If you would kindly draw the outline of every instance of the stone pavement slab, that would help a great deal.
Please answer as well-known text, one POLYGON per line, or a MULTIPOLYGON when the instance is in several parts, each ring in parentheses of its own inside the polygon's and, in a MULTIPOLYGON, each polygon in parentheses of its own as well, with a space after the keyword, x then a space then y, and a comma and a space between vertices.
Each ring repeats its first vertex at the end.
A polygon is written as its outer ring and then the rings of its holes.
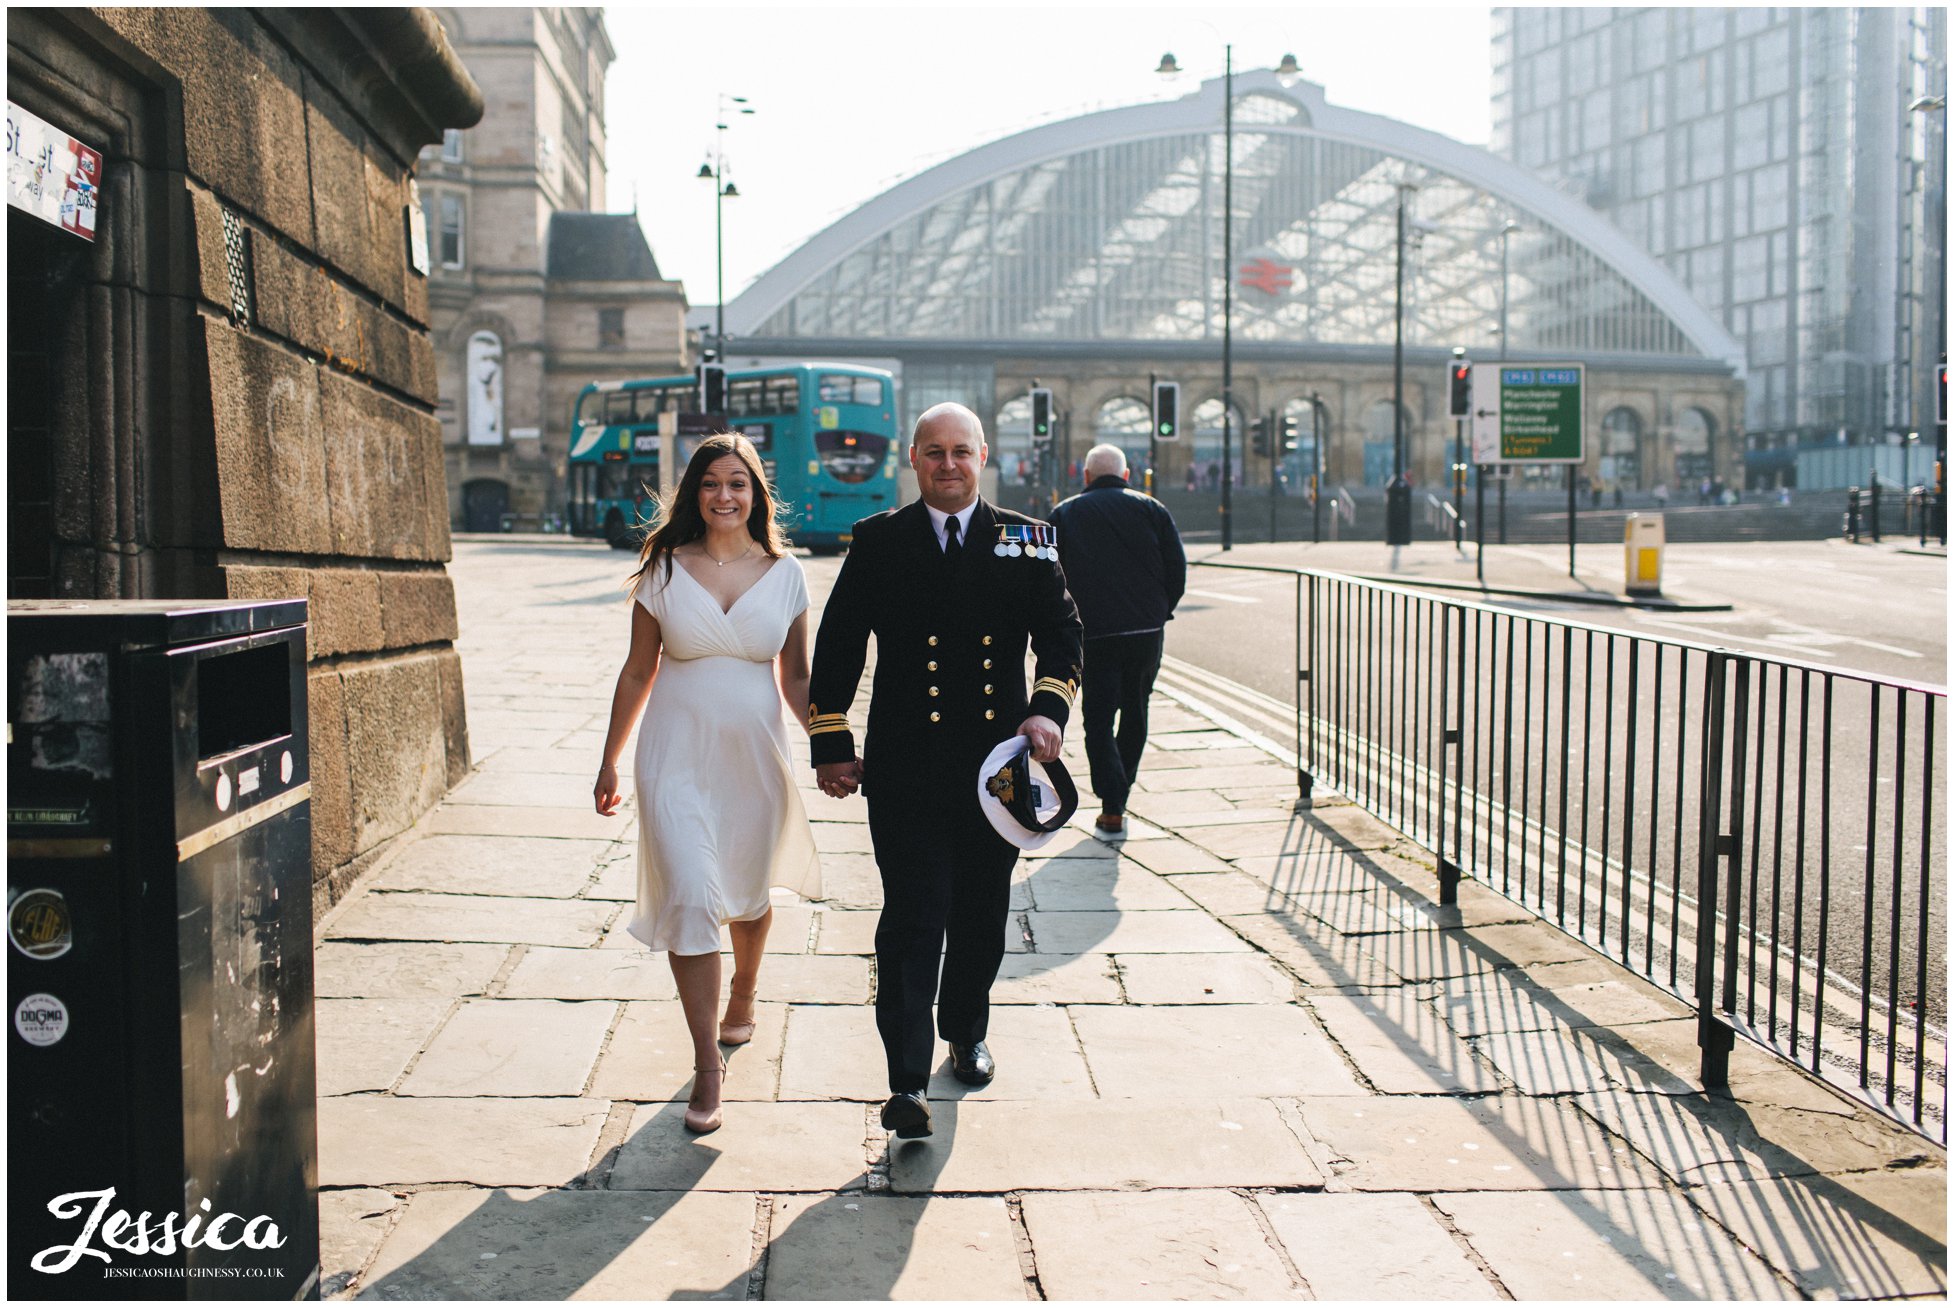
POLYGON ((1122 1002, 1122 985, 1112 956, 1096 953, 1072 955, 1018 953, 1007 953, 991 991, 991 1005, 1010 1004, 1112 1004, 1122 1002))
POLYGON ((1163 878, 1129 860, 1061 858, 1023 865, 1033 869, 1023 883, 1030 893, 1026 907, 1048 912, 1071 911, 1114 911, 1127 912, 1189 908, 1189 901, 1163 878))
POLYGON ((1071 1014, 1100 1096, 1107 1098, 1198 1098, 1231 1096, 1346 1095, 1360 1093, 1356 1082, 1333 1046, 1300 1007, 1293 1005, 1192 1006, 1075 1007, 1071 1014))
POLYGON ((1292 908, 1289 899, 1266 884, 1240 872, 1224 871, 1171 875, 1165 878, 1173 887, 1206 911, 1219 917, 1241 914, 1259 914, 1292 908))
POLYGON ((407 998, 353 999, 319 998, 315 1002, 318 1095, 327 1096, 386 1090, 393 1086, 456 1004, 448 998, 407 998))
POLYGON ((405 1201, 388 1191, 372 1187, 321 1191, 318 1196, 320 1253, 321 1299, 334 1297, 354 1282, 369 1263, 390 1230, 395 1215, 405 1201))
MULTIPOLYGON (((1030 1005, 997 1005, 991 1011, 988 1041, 997 1062, 997 1077, 986 1087, 966 1087, 950 1076, 947 1044, 938 1043, 936 1063, 927 1092, 931 1100, 965 1098, 1055 1101, 1093 1099, 1093 1080, 1065 1009, 1030 1005)), ((789 1021, 780 1082, 782 1100, 846 1099, 879 1103, 888 1095, 886 1061, 870 1008, 795 1005, 789 1021)))
POLYGON ((1119 983, 1130 1004, 1281 1004, 1296 997, 1294 980, 1270 960, 1253 954, 1130 954, 1117 956, 1119 983))
POLYGON ((1255 1198, 1313 1298, 1329 1301, 1471 1301, 1499 1299, 1497 1289, 1417 1195, 1387 1193, 1269 1193, 1255 1198))
POLYGON ((1684 1005, 1605 959, 1593 958, 1570 963, 1540 966, 1520 971, 1484 973, 1438 981, 1435 1002, 1443 1019, 1458 1035, 1469 1036, 1599 1025, 1615 1027, 1686 1017, 1684 1005))
POLYGON ((1300 1102, 1300 1115, 1310 1135, 1329 1151, 1339 1180, 1358 1190, 1437 1191, 1632 1188, 1661 1184, 1659 1171, 1562 1101, 1506 1094, 1478 1099, 1415 1097, 1310 1098, 1300 1102))
POLYGON ((1401 989, 1357 995, 1313 993, 1305 1001, 1364 1080, 1380 1094, 1450 1094, 1492 1092, 1500 1089, 1500 1081, 1491 1069, 1473 1056, 1472 1047, 1452 1035, 1439 1021, 1435 1012, 1414 992, 1401 989))
POLYGON ((860 1190, 866 1183, 868 1126, 864 1106, 858 1103, 786 1103, 734 1100, 724 1103, 724 1127, 700 1136, 683 1128, 683 1102, 641 1104, 635 1109, 625 1139, 617 1152, 606 1184, 610 1190, 719 1190, 749 1192, 860 1190))
MULTIPOLYGON (((785 902, 777 899, 772 904, 772 921, 765 947, 766 954, 801 954, 807 951, 815 911, 809 904, 785 902)), ((635 951, 641 954, 657 953, 662 957, 663 951, 649 951, 643 942, 631 935, 628 928, 635 917, 635 905, 626 904, 600 942, 605 949, 635 951)), ((731 939, 729 930, 721 926, 721 950, 730 957, 731 939)), ((615 911, 617 905, 606 905, 615 911)))
POLYGON ((1561 1190, 1552 1192, 1435 1194, 1432 1202, 1448 1215, 1510 1293, 1518 1300, 1632 1300, 1753 1301, 1799 1299, 1793 1287, 1748 1249, 1730 1240, 1675 1190, 1656 1188, 1637 1190, 1561 1190))
POLYGON ((569 808, 591 803, 595 768, 595 762, 586 762, 587 775, 566 774, 553 771, 526 773, 509 770, 477 773, 451 791, 448 800, 457 804, 481 804, 526 807, 540 806, 569 808))
MULTIPOLYGON (((628 795, 617 813, 609 817, 596 813, 587 798, 581 806, 548 806, 440 805, 423 817, 416 827, 429 834, 532 836, 548 838, 613 840, 628 839, 635 830, 635 819, 630 816, 634 803, 628 795)), ((593 755, 601 746, 601 740, 592 750, 593 755)))
POLYGON ((1219 871, 1228 870, 1232 865, 1219 857, 1185 840, 1169 840, 1137 842, 1129 849, 1122 848, 1122 856, 1158 874, 1219 871))
POLYGON ((894 1191, 963 1193, 1074 1189, 1134 1189, 1316 1186, 1326 1178, 1271 1100, 1250 1098, 1210 1099, 1187 1101, 1133 1100, 1110 1102, 966 1101, 931 1102, 935 1134, 927 1141, 899 1142, 889 1138, 890 1180, 894 1191))
POLYGON ((767 1298, 781 1300, 913 1301, 917 1300, 1010 1301, 1028 1298, 1010 1214, 1002 1196, 940 1197, 869 1196, 848 1190, 829 1196, 781 1195, 773 1199, 766 1282, 767 1298))
POLYGON ((1312 929, 1312 924, 1285 912, 1230 915, 1220 920, 1223 926, 1253 948, 1263 952, 1295 976, 1304 986, 1330 989, 1388 987, 1403 985, 1405 979, 1354 940, 1312 929))
POLYGON ((615 904, 569 900, 404 892, 375 892, 360 896, 335 916, 327 932, 329 939, 404 940, 519 943, 580 947, 597 942, 608 918, 618 910, 615 904))
POLYGON ((399 1090, 401 1095, 450 1097, 469 1096, 573 1096, 581 1093, 611 1024, 616 1020, 619 1004, 608 1001, 579 1002, 519 999, 472 999, 464 1002, 429 1044, 399 1090))
POLYGON ((1249 1201, 1225 1190, 1158 1190, 1149 1192, 1072 1192, 1027 1194, 1022 1201, 1026 1232, 1036 1253, 1039 1279, 1046 1298, 1054 1300, 1271 1300, 1304 1298, 1299 1285, 1265 1236, 1249 1201))
POLYGON ((677 1194, 622 1194, 593 1191, 474 1189, 414 1194, 363 1282, 369 1297, 397 1299, 477 1300, 573 1300, 744 1299, 756 1209, 754 1196, 703 1191, 677 1194))
POLYGON ((409 844, 388 860, 371 883, 373 889, 434 891, 463 894, 570 898, 584 889, 614 846, 608 841, 511 836, 487 838, 436 834, 409 844))
MULTIPOLYGON (((687 1098, 691 1091, 695 1056, 681 1005, 676 1000, 627 1003, 598 1064, 589 1093, 611 1099, 630 1101, 663 1101, 687 1098)), ((749 1044, 721 1050, 728 1067, 722 1095, 727 1100, 773 1100, 779 1083, 780 1059, 788 1005, 763 1001, 755 1004, 755 1032, 749 1044)))
POLYGON ((1143 953, 1215 953, 1247 951, 1248 946, 1202 911, 1193 908, 1144 912, 1029 912, 1022 916, 1038 952, 1070 955, 1091 952, 1124 954, 1143 953))
POLYGON ((663 955, 633 955, 618 950, 528 946, 500 991, 500 997, 572 1000, 639 1000, 676 999, 676 989, 670 968, 663 955))
POLYGON ((390 1186, 458 1182, 479 1185, 564 1185, 584 1172, 610 1106, 596 1099, 442 1099, 363 1095, 320 1099, 318 1123, 321 1186, 390 1186))
POLYGON ((456 998, 483 993, 509 956, 512 948, 509 944, 373 941, 356 943, 327 940, 316 945, 314 970, 315 992, 318 997, 365 998, 456 998))

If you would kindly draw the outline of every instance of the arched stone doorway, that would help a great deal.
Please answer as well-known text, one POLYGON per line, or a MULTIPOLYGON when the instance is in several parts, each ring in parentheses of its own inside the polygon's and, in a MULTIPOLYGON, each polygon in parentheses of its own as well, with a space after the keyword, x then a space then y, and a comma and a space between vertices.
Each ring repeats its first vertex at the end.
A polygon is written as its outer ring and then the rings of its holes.
MULTIPOLYGON (((1135 397, 1119 396, 1107 400, 1098 408, 1094 424, 1094 444, 1104 443, 1118 446, 1126 454, 1132 485, 1144 485, 1144 475, 1149 466, 1149 439, 1151 431, 1151 410, 1148 404, 1135 397)), ((1083 461, 1085 451, 1078 451, 1078 457, 1083 461)))
POLYGON ((476 479, 464 483, 462 490, 462 514, 464 530, 472 532, 497 532, 503 530, 502 520, 509 508, 509 486, 504 482, 492 479, 476 479))
POLYGON ((1693 406, 1684 410, 1678 417, 1675 428, 1675 452, 1674 459, 1678 493, 1692 492, 1705 478, 1714 481, 1716 477, 1715 420, 1701 409, 1693 406))
POLYGON ((1607 413, 1602 420, 1602 442, 1598 473, 1604 483, 1627 490, 1642 489, 1642 420, 1633 409, 1626 406, 1618 406, 1607 413))
MULTIPOLYGON (((1224 405, 1219 397, 1211 397, 1198 404, 1192 414, 1192 431, 1191 468, 1199 489, 1218 490, 1220 485, 1224 405)), ((1240 486, 1243 482, 1243 456, 1249 439, 1239 403, 1232 412, 1231 468, 1233 485, 1240 486)))

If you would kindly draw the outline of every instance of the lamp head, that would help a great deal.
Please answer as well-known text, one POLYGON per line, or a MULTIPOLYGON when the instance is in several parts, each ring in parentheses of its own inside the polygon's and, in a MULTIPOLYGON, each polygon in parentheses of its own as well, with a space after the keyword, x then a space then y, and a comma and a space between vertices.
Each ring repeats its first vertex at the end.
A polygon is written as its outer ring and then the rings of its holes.
POLYGON ((710 161, 702 163, 696 177, 702 180, 712 180, 715 175, 714 170, 710 161))
POLYGON ((726 198, 738 198, 740 194, 738 191, 735 183, 728 181, 721 192, 721 195, 726 198))
POLYGON ((1163 54, 1159 65, 1155 71, 1162 76, 1170 77, 1175 76, 1183 71, 1172 53, 1168 52, 1163 54))
POLYGON ((1275 71, 1279 78, 1292 78, 1300 76, 1300 68, 1293 53, 1285 53, 1275 71))

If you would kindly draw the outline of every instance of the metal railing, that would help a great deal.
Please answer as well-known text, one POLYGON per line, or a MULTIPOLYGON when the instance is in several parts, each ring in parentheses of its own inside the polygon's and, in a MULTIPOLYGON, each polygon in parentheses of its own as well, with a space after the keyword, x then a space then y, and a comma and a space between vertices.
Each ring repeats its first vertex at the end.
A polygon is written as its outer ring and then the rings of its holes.
POLYGON ((1463 542, 1466 534, 1464 521, 1451 503, 1440 499, 1435 495, 1427 493, 1426 498, 1427 502, 1425 518, 1427 528, 1434 538, 1452 540, 1457 548, 1463 549, 1463 542))
POLYGON ((1931 1136, 1946 1139, 1946 835, 1935 809, 1945 688, 1523 613, 1326 572, 1201 561, 1203 566, 1293 575, 1296 607, 1296 759, 1302 796, 1320 782, 1348 796, 1437 855, 1441 902, 1455 902, 1461 876, 1490 886, 1696 1008, 1705 1086, 1724 1087, 1737 1033, 1821 1075, 1931 1136))

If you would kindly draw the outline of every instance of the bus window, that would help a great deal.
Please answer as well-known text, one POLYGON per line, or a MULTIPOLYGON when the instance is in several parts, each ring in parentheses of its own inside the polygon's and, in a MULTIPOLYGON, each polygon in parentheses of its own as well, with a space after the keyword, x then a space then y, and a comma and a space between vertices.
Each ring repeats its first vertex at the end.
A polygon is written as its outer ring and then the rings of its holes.
POLYGON ((632 392, 618 391, 609 393, 605 396, 604 419, 607 425, 629 424, 634 420, 632 392))
POLYGON ((842 374, 821 374, 818 383, 821 404, 853 404, 871 406, 879 406, 885 403, 883 396, 883 384, 880 379, 842 374))
POLYGON ((765 452, 771 449, 771 424, 760 422, 749 422, 736 425, 734 429, 737 433, 746 436, 759 452, 765 452))
POLYGON ((869 433, 846 430, 829 430, 816 433, 816 447, 820 463, 827 474, 846 484, 859 484, 867 481, 878 472, 890 444, 889 438, 869 433))
POLYGON ((599 466, 597 492, 597 499, 631 499, 640 494, 640 483, 656 481, 656 469, 640 463, 635 465, 620 461, 607 461, 599 466))
POLYGON ((677 411, 687 406, 680 402, 680 396, 690 393, 666 386, 636 391, 637 400, 635 408, 637 419, 640 423, 656 423, 658 414, 665 411, 677 411))
POLYGON ((799 388, 797 378, 790 374, 733 379, 729 381, 727 389, 728 417, 748 417, 781 415, 796 412, 799 406, 799 388))

